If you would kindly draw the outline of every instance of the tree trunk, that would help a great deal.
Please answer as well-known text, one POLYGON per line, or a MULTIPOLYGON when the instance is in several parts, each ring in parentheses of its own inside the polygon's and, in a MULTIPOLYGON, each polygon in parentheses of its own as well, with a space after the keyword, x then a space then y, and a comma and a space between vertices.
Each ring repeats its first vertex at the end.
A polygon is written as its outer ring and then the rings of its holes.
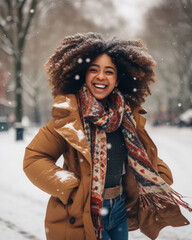
POLYGON ((17 122, 21 122, 22 120, 23 112, 22 95, 22 64, 22 58, 21 56, 17 56, 19 57, 15 58, 15 70, 14 68, 15 73, 16 85, 15 91, 15 95, 16 103, 17 103, 15 112, 16 114, 16 120, 17 122))
POLYGON ((39 125, 41 123, 41 119, 40 114, 38 101, 39 91, 38 87, 35 87, 35 91, 34 102, 35 103, 34 106, 34 117, 35 123, 39 125))
POLYGON ((167 120, 170 124, 171 125, 172 125, 174 121, 173 116, 173 110, 174 112, 173 105, 173 99, 169 97, 168 100, 168 106, 167 111, 168 119, 167 120))
POLYGON ((189 79, 189 88, 190 92, 189 99, 189 105, 191 109, 192 107, 192 74, 190 74, 189 79))

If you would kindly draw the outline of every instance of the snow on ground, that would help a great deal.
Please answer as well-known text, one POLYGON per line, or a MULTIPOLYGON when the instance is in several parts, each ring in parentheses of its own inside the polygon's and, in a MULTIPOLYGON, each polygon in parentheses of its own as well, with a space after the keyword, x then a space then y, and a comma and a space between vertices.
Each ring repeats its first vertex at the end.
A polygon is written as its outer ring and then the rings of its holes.
MULTIPOLYGON (((0 133, 0 150, 1 154, 0 161, 0 213, 0 239, 19 240, 31 239, 32 240, 45 240, 44 227, 44 219, 46 208, 46 206, 49 196, 31 184, 25 175, 22 169, 24 152, 25 148, 37 131, 37 129, 29 129, 25 131, 25 136, 24 141, 15 141, 15 132, 12 128, 8 133, 0 133)), ((174 189, 186 196, 192 197, 192 189, 191 185, 192 181, 192 176, 191 172, 192 168, 192 129, 187 128, 163 127, 153 128, 149 126, 147 128, 150 135, 156 144, 159 150, 159 156, 169 165, 172 170, 175 181, 173 185, 174 189)), ((158 240, 192 240, 192 225, 178 228, 167 227, 161 231, 158 240)), ((134 232, 129 233, 129 240, 146 240, 149 239, 138 231, 134 232)), ((192 222, 192 213, 182 209, 183 214, 192 222)), ((192 204, 192 198, 187 198, 186 200, 192 204)))

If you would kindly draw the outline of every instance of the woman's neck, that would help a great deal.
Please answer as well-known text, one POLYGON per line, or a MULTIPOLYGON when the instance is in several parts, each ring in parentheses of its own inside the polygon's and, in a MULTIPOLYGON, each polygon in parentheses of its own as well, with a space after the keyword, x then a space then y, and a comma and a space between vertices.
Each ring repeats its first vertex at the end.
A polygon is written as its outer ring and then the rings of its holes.
POLYGON ((99 100, 104 107, 106 107, 107 103, 107 99, 105 98, 106 99, 99 100))

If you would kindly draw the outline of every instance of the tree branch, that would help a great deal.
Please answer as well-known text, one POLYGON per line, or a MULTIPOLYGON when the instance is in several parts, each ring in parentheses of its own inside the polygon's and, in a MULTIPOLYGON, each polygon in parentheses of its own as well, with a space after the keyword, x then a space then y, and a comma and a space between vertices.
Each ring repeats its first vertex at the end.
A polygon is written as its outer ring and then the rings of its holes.
POLYGON ((2 38, 0 38, 1 43, 0 48, 3 52, 9 56, 14 56, 14 52, 12 48, 11 48, 6 44, 2 38))
POLYGON ((34 15, 35 14, 30 12, 32 8, 34 12, 35 12, 37 5, 38 1, 37 3, 37 0, 33 0, 29 9, 28 16, 25 27, 23 28, 22 33, 20 39, 20 45, 19 43, 20 47, 24 48, 23 47, 25 42, 25 38, 27 34, 32 20, 34 15))
POLYGON ((13 8, 11 4, 11 1, 9 0, 7 2, 8 11, 11 18, 11 20, 9 24, 10 28, 9 30, 9 34, 8 37, 13 48, 14 45, 13 40, 14 42, 13 38, 14 40, 13 35, 13 28, 12 24, 14 21, 13 22, 14 17, 13 12, 13 8))
POLYGON ((20 5, 19 1, 17 0, 17 4, 16 2, 17 6, 17 15, 18 19, 17 26, 17 34, 19 38, 20 36, 20 34, 22 30, 23 18, 23 13, 21 8, 20 5))
POLYGON ((8 47, 13 47, 12 40, 8 33, 5 29, 5 27, 2 23, 2 21, 4 21, 1 17, 0 22, 0 28, 3 33, 6 37, 8 39, 9 43, 10 46, 8 47))
POLYGON ((19 4, 19 8, 22 10, 26 2, 26 0, 20 1, 17 0, 18 4, 19 4))
POLYGON ((192 4, 191 0, 187 0, 186 3, 186 5, 183 1, 179 1, 180 5, 181 6, 183 11, 188 19, 192 22, 192 13, 191 15, 192 9, 192 4))

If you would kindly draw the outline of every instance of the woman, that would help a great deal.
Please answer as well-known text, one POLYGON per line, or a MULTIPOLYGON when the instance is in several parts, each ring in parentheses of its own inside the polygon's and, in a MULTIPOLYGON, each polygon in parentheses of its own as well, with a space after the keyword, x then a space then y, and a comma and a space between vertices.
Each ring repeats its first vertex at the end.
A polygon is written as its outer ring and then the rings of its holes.
POLYGON ((105 40, 100 34, 92 33, 85 33, 65 38, 54 54, 47 62, 47 71, 53 91, 54 100, 52 112, 52 118, 48 124, 41 129, 26 149, 24 161, 24 171, 31 181, 39 188, 51 195, 48 205, 45 222, 47 240, 80 240, 113 239, 124 240, 128 239, 128 231, 139 229, 151 239, 156 239, 160 230, 167 225, 176 226, 182 226, 190 223, 181 213, 178 205, 182 205, 191 211, 187 203, 183 202, 180 195, 171 189, 172 175, 167 165, 157 157, 157 150, 154 144, 144 129, 145 119, 140 115, 146 112, 139 106, 145 101, 145 97, 150 94, 149 84, 154 82, 154 61, 141 41, 122 41, 117 39, 105 40), (63 153, 64 159, 63 168, 57 167, 55 163, 63 153))

